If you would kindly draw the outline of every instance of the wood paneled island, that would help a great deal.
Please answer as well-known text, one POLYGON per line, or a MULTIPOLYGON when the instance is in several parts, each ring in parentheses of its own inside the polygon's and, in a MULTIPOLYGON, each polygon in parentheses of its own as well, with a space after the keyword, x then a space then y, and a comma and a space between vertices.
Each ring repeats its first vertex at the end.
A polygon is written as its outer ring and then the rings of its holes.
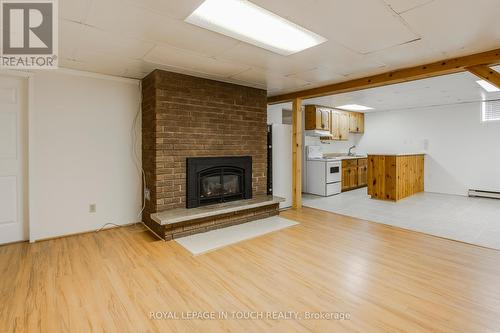
POLYGON ((421 153, 398 153, 394 154, 368 154, 368 193, 372 198, 384 200, 396 201, 412 195, 416 193, 424 191, 424 160, 425 154, 421 153))

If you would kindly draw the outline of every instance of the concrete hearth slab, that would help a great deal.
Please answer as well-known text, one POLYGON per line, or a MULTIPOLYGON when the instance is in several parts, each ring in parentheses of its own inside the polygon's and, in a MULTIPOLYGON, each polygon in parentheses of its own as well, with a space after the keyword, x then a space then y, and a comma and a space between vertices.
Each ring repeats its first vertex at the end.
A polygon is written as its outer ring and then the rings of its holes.
POLYGON ((267 196, 257 196, 251 199, 234 201, 230 202, 194 208, 189 209, 185 208, 179 208, 151 214, 151 219, 161 225, 167 225, 210 217, 252 209, 276 204, 284 201, 284 198, 273 196, 267 196))

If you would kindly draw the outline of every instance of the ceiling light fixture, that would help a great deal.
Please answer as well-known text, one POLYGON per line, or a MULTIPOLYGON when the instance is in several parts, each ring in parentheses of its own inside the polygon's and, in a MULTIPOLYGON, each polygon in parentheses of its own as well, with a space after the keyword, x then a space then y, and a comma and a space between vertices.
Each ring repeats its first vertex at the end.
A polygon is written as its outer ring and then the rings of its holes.
POLYGON ((185 21, 194 25, 246 42, 282 55, 287 56, 304 50, 320 44, 328 40, 327 39, 279 16, 246 0, 205 0, 185 21))
POLYGON ((488 92, 499 92, 500 90, 499 88, 492 84, 487 81, 483 80, 479 80, 475 82, 480 85, 482 88, 488 92))
POLYGON ((347 104, 349 105, 344 105, 336 107, 336 108, 349 111, 363 111, 372 110, 373 108, 361 105, 353 104, 347 104))

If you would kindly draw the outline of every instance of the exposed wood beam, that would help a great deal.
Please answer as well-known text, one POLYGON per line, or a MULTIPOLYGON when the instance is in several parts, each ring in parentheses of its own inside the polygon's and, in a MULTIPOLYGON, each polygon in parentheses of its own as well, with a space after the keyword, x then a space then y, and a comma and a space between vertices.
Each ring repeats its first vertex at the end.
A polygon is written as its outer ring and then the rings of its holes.
POLYGON ((500 49, 496 49, 490 51, 462 57, 444 60, 432 63, 409 68, 401 69, 385 73, 367 77, 328 85, 324 86, 286 94, 268 97, 268 104, 274 104, 291 101, 297 98, 302 99, 337 94, 354 91, 410 81, 465 71, 469 68, 480 65, 494 65, 500 63, 500 49))
POLYGON ((466 68, 468 71, 480 78, 490 83, 500 89, 500 73, 489 67, 487 66, 481 65, 479 66, 475 66, 466 68))
POLYGON ((302 208, 302 126, 302 100, 297 98, 293 100, 292 107, 292 155, 292 180, 293 202, 293 208, 302 208))

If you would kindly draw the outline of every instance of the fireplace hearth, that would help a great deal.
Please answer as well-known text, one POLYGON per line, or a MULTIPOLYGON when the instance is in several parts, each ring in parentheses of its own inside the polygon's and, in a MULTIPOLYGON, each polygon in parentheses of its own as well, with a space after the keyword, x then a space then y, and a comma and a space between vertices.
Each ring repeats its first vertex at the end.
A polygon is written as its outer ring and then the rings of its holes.
POLYGON ((187 169, 186 176, 187 180, 186 203, 186 208, 193 208, 207 205, 252 198, 252 156, 242 156, 232 157, 227 157, 211 157, 187 158, 187 169))

